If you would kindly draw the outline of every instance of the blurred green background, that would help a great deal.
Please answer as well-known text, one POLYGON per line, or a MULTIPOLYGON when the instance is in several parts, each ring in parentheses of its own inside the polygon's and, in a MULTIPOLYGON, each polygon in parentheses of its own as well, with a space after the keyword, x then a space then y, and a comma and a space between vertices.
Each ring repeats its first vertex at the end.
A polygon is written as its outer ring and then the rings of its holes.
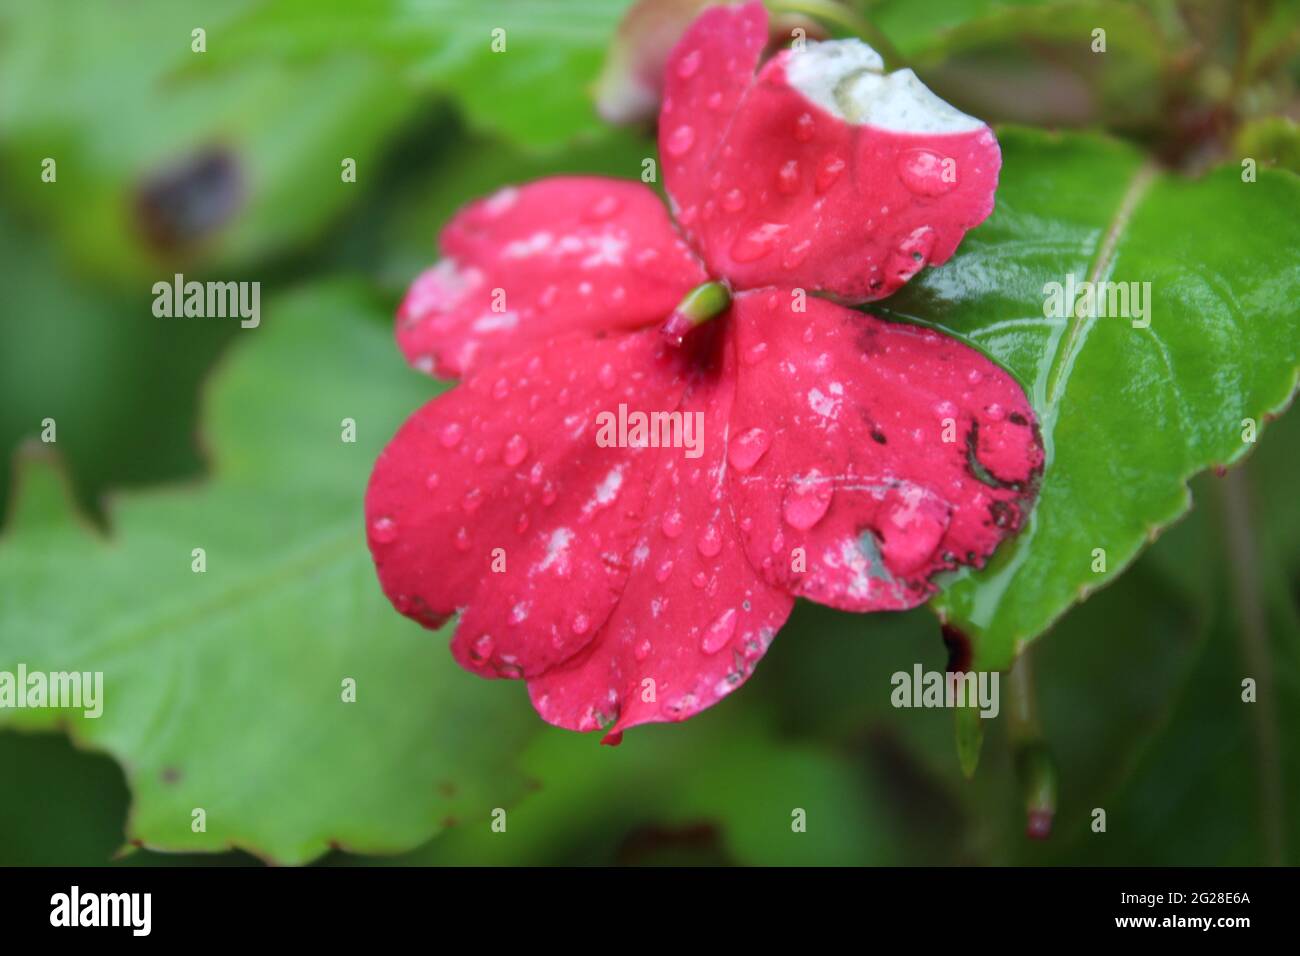
MULTIPOLYGON (((1161 537, 1124 576, 1069 613, 1031 652, 1043 736, 1057 766, 1059 796, 1052 839, 1031 842, 1005 714, 989 728, 975 776, 960 773, 951 712, 889 707, 890 674, 948 660, 931 611, 858 617, 801 603, 745 690, 687 723, 634 729, 618 749, 540 723, 520 686, 461 674, 438 638, 392 613, 378 592, 364 547, 359 500, 375 454, 404 417, 437 388, 405 367, 390 339, 391 315, 407 282, 434 258, 435 233, 458 206, 501 185, 558 172, 636 177, 655 150, 650 127, 613 128, 596 118, 591 91, 627 2, 446 0, 230 0, 219 5, 188 0, 0 0, 0 533, 0 665, 103 666, 111 700, 130 702, 96 726, 17 711, 0 717, 0 864, 447 863, 1277 864, 1300 860, 1300 512, 1295 491, 1300 419, 1283 416, 1243 467, 1194 482, 1195 511, 1161 537), (260 280, 264 325, 153 317, 151 285, 178 271, 189 279, 260 280), (205 544, 214 568, 196 584, 188 548, 205 544), (358 678, 356 709, 337 703, 340 674, 358 678), (1240 702, 1241 676, 1259 678, 1261 702, 1240 702), (494 26, 507 29, 508 54, 495 58, 488 46, 494 26), (342 417, 358 421, 357 445, 337 442, 342 417), (57 444, 39 443, 42 419, 57 420, 57 444), (192 807, 208 808, 208 832, 191 830, 192 807), (506 834, 489 828, 493 808, 508 810, 506 834), (807 810, 807 833, 791 832, 792 809, 807 810), (1107 832, 1091 831, 1094 808, 1106 809, 1107 832), (206 53, 191 52, 194 28, 206 30, 206 53), (356 183, 340 179, 343 159, 356 160, 356 183), (57 160, 56 182, 40 178, 46 157, 57 160)), ((820 14, 828 36, 868 27, 952 103, 991 121, 1110 132, 1191 173, 1250 155, 1264 165, 1300 171, 1300 11, 1293 2, 882 2, 786 4, 820 14), (1104 59, 1081 54, 1093 24, 1107 23, 1113 49, 1104 59)))

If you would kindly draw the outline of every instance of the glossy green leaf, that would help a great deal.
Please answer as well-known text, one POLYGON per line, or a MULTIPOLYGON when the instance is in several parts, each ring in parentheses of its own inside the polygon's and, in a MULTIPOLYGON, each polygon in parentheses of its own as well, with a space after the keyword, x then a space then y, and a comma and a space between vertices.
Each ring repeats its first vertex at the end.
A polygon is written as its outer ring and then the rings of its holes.
POLYGON ((950 263, 921 277, 886 305, 893 314, 928 321, 982 349, 1013 372, 1025 386, 1039 416, 1048 459, 1037 504, 1020 535, 1003 545, 985 571, 957 575, 934 604, 939 614, 975 637, 977 666, 1005 668, 1022 645, 1045 631, 1068 607, 1119 574, 1140 550, 1191 504, 1185 481, 1200 470, 1236 462, 1251 450, 1249 418, 1263 441, 1266 421, 1290 402, 1300 369, 1300 274, 1295 267, 1295 249, 1300 247, 1300 180, 1286 173, 1262 169, 1257 182, 1243 182, 1238 169, 1229 166, 1195 182, 1163 174, 1130 148, 1104 139, 1003 130, 1004 167, 994 216, 967 238, 950 263), (1145 302, 1148 317, 1047 318, 1048 283, 1067 283, 1067 279, 1134 283, 1130 312, 1145 302))
POLYGON ((356 287, 333 285, 269 304, 259 329, 249 330, 207 393, 206 431, 213 476, 201 485, 122 496, 110 511, 111 536, 100 540, 69 512, 54 468, 29 458, 21 470, 15 510, 0 545, 0 671, 103 671, 103 716, 53 709, 0 709, 0 721, 30 728, 64 725, 80 745, 112 754, 123 767, 134 798, 127 838, 169 850, 215 850, 235 846, 281 862, 304 862, 334 846, 388 853, 413 847, 469 806, 515 799, 518 784, 508 758, 538 723, 518 688, 493 687, 455 667, 444 641, 394 613, 377 586, 364 538, 361 499, 374 457, 406 415, 436 391, 429 380, 405 369, 385 329, 365 321, 375 307, 356 287), (356 421, 356 443, 343 441, 344 418, 356 421), (196 807, 206 813, 206 831, 191 829, 196 807), (194 571, 195 548, 203 548, 206 571, 194 571), (355 703, 343 700, 347 679, 355 680, 355 703))

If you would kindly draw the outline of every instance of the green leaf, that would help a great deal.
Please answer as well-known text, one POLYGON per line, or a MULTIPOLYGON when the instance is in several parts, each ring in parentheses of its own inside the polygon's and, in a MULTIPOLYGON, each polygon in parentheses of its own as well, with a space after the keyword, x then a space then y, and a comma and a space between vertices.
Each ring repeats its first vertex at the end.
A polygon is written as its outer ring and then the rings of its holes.
POLYGON ((372 321, 374 305, 352 285, 330 285, 272 303, 207 393, 206 435, 213 475, 202 485, 122 496, 110 511, 112 536, 100 541, 69 512, 55 470, 29 458, 20 472, 17 510, 0 545, 0 671, 103 671, 103 716, 53 709, 0 709, 0 721, 31 729, 64 725, 80 745, 107 752, 122 764, 133 798, 127 838, 166 850, 216 850, 235 846, 281 862, 304 862, 336 845, 371 852, 396 852, 419 844, 467 808, 513 800, 517 783, 508 758, 538 724, 519 688, 487 685, 456 667, 439 639, 393 612, 376 584, 362 525, 362 496, 373 459, 404 417, 436 391, 428 379, 405 370, 387 332, 372 321), (341 440, 344 418, 356 420, 356 443, 341 440), (205 549, 206 572, 192 571, 194 548, 205 549), (206 832, 192 832, 194 809, 206 812, 206 832), (356 701, 343 702, 343 682, 356 681, 356 701))
POLYGON ((667 838, 691 832, 707 834, 715 861, 752 865, 836 865, 897 863, 897 850, 878 791, 852 761, 818 744, 785 741, 764 725, 751 704, 712 710, 683 726, 648 726, 616 748, 595 747, 591 738, 553 732, 541 735, 520 761, 523 769, 538 782, 537 789, 506 813, 506 831, 493 831, 488 808, 402 862, 430 865, 539 865, 556 863, 619 862, 648 834, 667 838))
POLYGON ((969 235, 949 265, 929 272, 886 305, 893 314, 927 321, 981 348, 1013 372, 1025 386, 1039 416, 1048 460, 1037 503, 1020 535, 1003 545, 985 571, 959 574, 933 603, 940 615, 976 639, 976 667, 1006 668, 1022 645, 1040 635, 1071 605, 1118 575, 1139 551, 1191 505, 1186 480, 1207 467, 1235 463, 1255 446, 1243 440, 1243 419, 1263 424, 1290 402, 1300 368, 1300 317, 1295 306, 1300 290, 1293 251, 1300 246, 1300 179, 1264 169, 1255 183, 1242 182, 1237 167, 1223 168, 1196 182, 1160 173, 1132 149, 1104 139, 1003 129, 1004 166, 995 214, 969 235), (1066 283, 1067 277, 1149 285, 1149 328, 1135 328, 1128 318, 1045 318, 1046 283, 1066 283))
POLYGON ((162 321, 151 314, 146 286, 135 298, 99 289, 65 268, 47 241, 19 229, 0 209, 0 278, 11 320, 0 322, 0 514, 7 509, 11 453, 22 441, 36 441, 50 418, 79 503, 98 514, 98 496, 107 488, 192 476, 201 469, 200 453, 193 434, 197 407, 195 384, 238 324, 218 321, 162 321))
POLYGON ((589 90, 598 73, 607 47, 630 0, 607 0, 596 5, 587 0, 505 0, 490 4, 475 0, 387 0, 361 7, 350 0, 270 0, 240 19, 231 30, 229 55, 241 60, 271 58, 306 60, 347 51, 376 55, 405 67, 405 77, 421 86, 450 96, 464 112, 474 128, 533 146, 550 147, 599 129, 589 90))
POLYGON ((315 235, 371 182, 382 143, 419 104, 413 89, 400 81, 397 65, 349 51, 311 63, 286 64, 262 60, 241 60, 225 71, 200 69, 207 59, 221 55, 231 21, 253 5, 241 0, 217 7, 194 0, 148 0, 123 6, 55 1, 0 7, 0 162, 4 162, 9 195, 59 236, 76 259, 115 283, 155 277, 183 260, 185 272, 248 266, 262 257, 279 254, 315 235), (228 199, 210 203, 211 221, 186 242, 159 241, 142 226, 141 201, 157 178, 187 168, 215 151, 229 157, 228 194, 200 180, 187 193, 193 201, 201 188, 228 199), (207 53, 191 52, 191 30, 206 28, 207 53), (357 162, 357 183, 342 182, 341 163, 346 156, 357 162), (44 159, 56 160, 57 180, 41 181, 44 159))

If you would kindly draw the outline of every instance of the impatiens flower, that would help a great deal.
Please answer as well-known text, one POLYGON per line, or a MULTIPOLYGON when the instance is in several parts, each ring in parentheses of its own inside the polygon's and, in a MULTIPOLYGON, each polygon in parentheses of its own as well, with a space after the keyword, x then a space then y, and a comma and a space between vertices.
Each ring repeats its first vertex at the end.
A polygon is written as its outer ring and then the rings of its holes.
POLYGON ((432 628, 460 614, 451 650, 461 665, 483 676, 524 679, 541 717, 566 728, 620 732, 639 723, 685 719, 745 682, 800 596, 853 612, 911 608, 934 594, 933 575, 962 565, 981 566, 1003 538, 1020 527, 1044 461, 1033 412, 1018 384, 981 354, 931 330, 883 321, 843 306, 889 295, 925 265, 940 263, 991 210, 1001 153, 989 128, 938 100, 908 71, 884 75, 878 55, 858 41, 834 41, 780 53, 758 70, 768 26, 761 3, 705 10, 676 46, 665 68, 659 147, 674 219, 640 182, 560 177, 506 189, 461 211, 441 234, 442 261, 416 279, 398 313, 397 342, 415 367, 462 381, 407 420, 376 463, 366 500, 368 535, 382 587, 398 610, 432 628))

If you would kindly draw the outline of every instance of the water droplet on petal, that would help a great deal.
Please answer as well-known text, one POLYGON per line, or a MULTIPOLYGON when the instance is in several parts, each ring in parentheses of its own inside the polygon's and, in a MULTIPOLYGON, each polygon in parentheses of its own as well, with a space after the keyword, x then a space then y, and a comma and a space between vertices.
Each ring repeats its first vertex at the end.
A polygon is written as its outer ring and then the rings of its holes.
POLYGON ((507 379, 503 377, 494 384, 492 392, 493 397, 498 400, 502 400, 508 396, 510 387, 507 379))
POLYGON ((845 160, 837 155, 829 153, 823 160, 817 172, 814 186, 817 193, 822 194, 831 188, 839 178, 846 166, 845 160))
POLYGON ((676 69, 677 76, 683 80, 688 79, 698 71, 701 60, 701 51, 697 49, 689 52, 682 57, 678 62, 676 69))
POLYGON ((753 427, 733 438, 728 449, 728 460, 733 468, 742 473, 750 471, 768 450, 771 439, 770 434, 760 427, 753 427))
POLYGON ((786 229, 786 225, 774 223, 765 223, 737 236, 731 248, 731 255, 734 260, 741 263, 752 262, 762 258, 770 252, 778 235, 786 229))
POLYGON ((795 122, 794 135, 795 139, 800 142, 808 142, 814 137, 816 125, 813 116, 809 113, 802 113, 795 122))
POLYGON ((453 422, 448 424, 441 430, 440 437, 441 444, 446 448, 454 448, 461 440, 464 433, 463 427, 458 423, 453 422))
POLYGON ((373 522, 371 527, 373 540, 379 543, 384 544, 393 542, 397 536, 397 527, 395 522, 389 517, 380 517, 373 522))
POLYGON ((718 110, 722 108, 723 104, 723 98, 721 92, 714 92, 707 97, 706 104, 711 110, 718 110))
POLYGON ((786 269, 796 269, 805 261, 812 245, 811 240, 805 239, 788 249, 782 259, 782 267, 786 269))
POLYGON ((665 148, 670 155, 676 157, 681 157, 690 150, 695 140, 695 131, 690 125, 683 125, 676 128, 667 139, 665 148))
POLYGON ((671 539, 674 539, 680 536, 684 528, 684 519, 680 512, 674 511, 665 514, 662 519, 661 528, 665 536, 671 539))
POLYGON ((601 367, 598 373, 598 380, 601 385, 607 388, 613 387, 617 382, 616 374, 612 366, 608 362, 601 367))
POLYGON ((467 528, 461 527, 458 531, 455 537, 455 545, 457 549, 462 552, 468 551, 471 545, 470 536, 467 528))
POLYGON ((637 661, 644 661, 649 655, 652 649, 651 642, 647 639, 643 639, 634 646, 634 655, 637 661))
POLYGON ((763 342, 759 342, 751 345, 746 348, 743 354, 743 358, 746 364, 752 366, 756 365, 763 360, 767 353, 768 349, 767 343, 763 342))
POLYGON ((777 186, 779 191, 784 194, 789 195, 797 191, 800 179, 798 162, 794 158, 782 165, 778 171, 777 178, 777 186))
POLYGON ((671 575, 674 567, 673 560, 666 560, 660 564, 655 573, 656 580, 660 583, 666 582, 671 575))
POLYGON ((715 556, 720 552, 722 545, 722 538, 719 530, 714 524, 708 524, 702 531, 697 541, 697 547, 702 556, 709 557, 715 556))
POLYGON ((830 505, 834 491, 832 482, 814 468, 806 476, 797 476, 787 485, 783 502, 783 516, 788 524, 798 530, 808 530, 817 524, 825 515, 830 505))
POLYGON ((606 219, 614 215, 620 209, 620 202, 618 198, 612 195, 606 195, 597 200, 589 209, 589 217, 596 220, 606 219))
POLYGON ((722 204, 724 209, 728 212, 737 212, 744 208, 746 200, 743 192, 739 188, 734 188, 725 194, 722 204))
POLYGON ((476 639, 473 644, 471 651, 471 657, 475 660, 480 662, 485 661, 491 657, 494 649, 494 641, 491 635, 485 633, 476 639))
POLYGON ((891 489, 884 500, 878 523, 881 540, 880 554, 890 571, 898 576, 910 574, 925 566, 938 548, 949 525, 950 515, 947 506, 934 495, 915 485, 907 485, 900 488, 891 489))
POLYGON ((462 500, 462 508, 467 515, 472 515, 481 506, 483 499, 483 492, 478 487, 468 490, 462 500))
POLYGON ((738 615, 734 608, 729 608, 720 615, 705 631, 701 646, 704 653, 712 655, 725 648, 735 635, 738 615))
POLYGON ((572 618, 571 629, 574 634, 580 636, 586 633, 590 626, 590 621, 588 617, 585 613, 580 612, 572 618))
POLYGON ((506 442, 503 452, 503 461, 509 467, 514 467, 520 464, 527 456, 529 449, 527 441, 521 434, 515 434, 506 442))
POLYGON ((927 149, 917 148, 904 151, 898 157, 897 168, 901 180, 910 191, 920 196, 931 197, 942 195, 948 192, 956 185, 955 178, 946 170, 954 168, 951 161, 927 149))

